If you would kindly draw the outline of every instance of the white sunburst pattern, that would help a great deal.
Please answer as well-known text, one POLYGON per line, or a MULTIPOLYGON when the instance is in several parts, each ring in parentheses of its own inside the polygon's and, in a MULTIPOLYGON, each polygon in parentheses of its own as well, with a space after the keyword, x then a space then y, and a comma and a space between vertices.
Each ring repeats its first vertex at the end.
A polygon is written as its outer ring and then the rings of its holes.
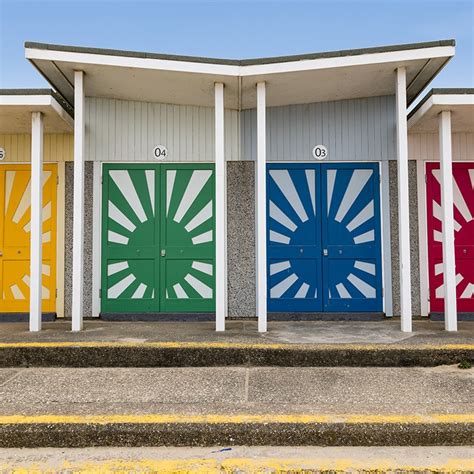
POLYGON ((109 197, 107 210, 108 214, 108 218, 116 223, 120 226, 120 230, 117 229, 113 230, 109 229, 107 237, 109 242, 121 245, 128 245, 130 237, 139 225, 154 217, 155 195, 155 171, 147 169, 142 171, 137 170, 131 171, 136 174, 144 173, 146 185, 145 189, 138 191, 132 178, 129 170, 115 169, 111 169, 109 173, 110 178, 123 198, 129 205, 125 207, 117 203, 117 194, 111 193, 112 198, 109 197), (145 201, 148 206, 150 216, 145 210, 145 201))
POLYGON ((269 230, 268 234, 269 246, 269 299, 294 298, 299 299, 312 298, 318 298, 318 284, 315 272, 310 270, 293 258, 278 258, 272 257, 273 249, 281 254, 282 248, 298 245, 316 245, 317 233, 315 223, 317 210, 316 201, 316 173, 314 169, 272 169, 268 171, 269 179, 268 222, 269 230))
MULTIPOLYGON (((455 238, 455 245, 457 240, 467 243, 471 240, 467 236, 472 230, 472 224, 474 220, 474 169, 468 169, 453 167, 453 202, 454 206, 453 213, 455 238)), ((442 245, 442 222, 441 191, 441 172, 439 168, 434 168, 430 170, 435 180, 436 189, 433 189, 434 194, 432 200, 429 204, 432 218, 431 227, 433 241, 442 245)), ((474 299, 474 282, 473 273, 469 264, 465 264, 462 258, 457 258, 455 279, 457 290, 457 297, 461 300, 469 300, 474 299)), ((435 280, 431 283, 434 285, 434 296, 438 299, 444 299, 444 270, 442 261, 431 264, 435 267, 433 272, 435 280)))
POLYGON ((142 245, 153 242, 153 236, 150 232, 149 224, 153 224, 155 216, 155 169, 109 169, 108 173, 109 179, 109 192, 106 203, 106 214, 108 219, 107 230, 107 241, 114 246, 124 247, 124 259, 107 261, 107 298, 111 300, 127 298, 131 300, 154 297, 154 284, 150 275, 154 275, 152 261, 141 261, 137 264, 127 251, 132 238, 138 239, 142 245))
MULTIPOLYGON (((23 170, 7 170, 5 173, 5 191, 4 214, 9 222, 5 222, 5 227, 6 235, 8 236, 8 226, 19 226, 24 233, 24 237, 20 237, 24 242, 16 242, 16 245, 23 246, 28 246, 30 237, 31 227, 30 215, 31 201, 31 184, 30 173, 23 170)), ((4 276, 5 281, 4 283, 3 298, 11 297, 15 300, 27 300, 30 287, 30 277, 29 272, 21 273, 21 271, 13 276, 13 272, 4 276), (10 293, 8 296, 6 292, 10 293)), ((52 202, 50 198, 43 206, 42 213, 42 220, 43 226, 48 223, 52 217, 52 202)), ((52 171, 48 170, 44 170, 42 176, 42 186, 44 191, 52 176, 52 171)), ((52 239, 52 235, 50 230, 45 230, 42 234, 42 245, 50 243, 52 239)), ((48 278, 51 274, 51 265, 48 263, 42 263, 42 276, 48 278)), ((50 299, 51 295, 51 289, 46 285, 42 285, 42 299, 50 299)), ((16 269, 24 267, 20 265, 16 269)), ((29 265, 25 267, 29 269, 29 265)), ((48 194, 43 193, 44 196, 48 194)))
POLYGON ((380 249, 380 224, 376 214, 378 210, 378 195, 374 181, 376 165, 347 165, 317 164, 313 165, 294 165, 270 167, 268 171, 268 291, 270 311, 318 311, 324 308, 330 310, 379 311, 381 306, 380 249), (323 257, 323 248, 328 250, 323 257))
MULTIPOLYGON (((213 174, 213 170, 207 169, 183 170, 167 169, 166 174, 166 212, 167 222, 174 222, 173 231, 178 233, 178 237, 184 233, 189 236, 192 247, 198 247, 205 244, 210 245, 214 240, 214 231, 212 223, 213 213, 213 193, 206 188, 213 174), (176 183, 180 180, 185 180, 188 179, 184 192, 177 190, 176 183)), ((166 298, 185 300, 191 298, 212 299, 214 294, 213 286, 213 262, 192 259, 178 261, 174 264, 181 269, 179 281, 175 279, 167 280, 166 293, 166 298)))
MULTIPOLYGON (((203 224, 209 221, 213 216, 213 205, 212 196, 199 210, 193 210, 193 205, 212 175, 212 170, 193 170, 183 195, 179 197, 180 201, 172 218, 175 223, 183 223, 183 227, 191 236, 192 243, 196 245, 213 242, 213 230, 211 229, 200 232, 198 228, 203 224)), ((166 179, 167 186, 166 195, 166 208, 167 218, 169 215, 170 203, 174 196, 174 187, 176 179, 176 174, 180 172, 179 170, 167 170, 166 179)))
POLYGON ((349 170, 344 168, 340 169, 327 169, 327 189, 328 243, 337 246, 353 246, 353 251, 361 257, 349 259, 333 260, 330 265, 338 265, 330 270, 329 291, 330 298, 348 299, 357 298, 373 299, 377 297, 376 289, 378 281, 377 268, 375 261, 377 250, 367 253, 364 249, 366 245, 374 246, 376 242, 375 211, 375 202, 371 184, 374 174, 373 169, 357 169, 349 170))

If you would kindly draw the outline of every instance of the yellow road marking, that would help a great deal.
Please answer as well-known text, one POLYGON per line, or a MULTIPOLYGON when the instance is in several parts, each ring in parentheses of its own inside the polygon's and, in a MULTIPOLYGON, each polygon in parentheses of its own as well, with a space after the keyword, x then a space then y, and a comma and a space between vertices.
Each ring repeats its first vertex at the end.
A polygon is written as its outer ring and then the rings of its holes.
POLYGON ((0 469, 16 474, 31 473, 33 469, 37 472, 56 472, 66 470, 77 472, 110 472, 119 473, 138 472, 209 473, 260 472, 278 472, 307 473, 309 469, 318 470, 330 470, 334 472, 345 472, 356 469, 380 472, 397 470, 407 472, 419 471, 428 472, 455 472, 464 471, 468 472, 474 470, 474 461, 470 459, 453 458, 434 464, 408 465, 393 459, 380 458, 367 461, 348 458, 262 458, 258 459, 244 458, 228 458, 224 459, 208 458, 194 458, 192 459, 168 459, 164 460, 152 459, 133 459, 129 460, 117 459, 109 459, 94 461, 64 461, 57 466, 52 465, 47 461, 33 462, 16 467, 0 463, 0 469))
POLYGON ((474 413, 467 414, 440 414, 418 415, 375 415, 353 414, 330 414, 324 415, 302 414, 249 414, 227 415, 217 414, 199 415, 177 414, 154 414, 132 415, 123 414, 103 415, 10 415, 0 416, 0 425, 11 424, 184 424, 242 424, 249 423, 253 424, 286 423, 301 423, 305 424, 326 423, 360 424, 364 423, 377 424, 425 424, 474 423, 474 413))
POLYGON ((376 344, 319 344, 311 343, 307 344, 254 343, 210 342, 123 342, 115 341, 111 342, 101 341, 62 341, 58 342, 26 342, 0 343, 0 349, 17 348, 54 348, 77 347, 95 347, 99 348, 120 347, 153 348, 190 348, 205 349, 209 348, 228 349, 307 349, 311 348, 323 350, 345 349, 356 350, 380 350, 390 349, 399 350, 403 349, 422 350, 474 350, 474 344, 416 344, 411 345, 405 344, 388 344, 384 343, 376 344))

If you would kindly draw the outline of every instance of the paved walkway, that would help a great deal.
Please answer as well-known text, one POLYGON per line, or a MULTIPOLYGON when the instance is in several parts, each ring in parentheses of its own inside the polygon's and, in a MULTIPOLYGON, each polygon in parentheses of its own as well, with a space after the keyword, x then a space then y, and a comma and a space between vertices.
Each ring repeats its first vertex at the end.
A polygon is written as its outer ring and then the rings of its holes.
POLYGON ((43 330, 38 333, 28 333, 28 325, 24 323, 0 323, 0 343, 44 341, 45 342, 72 341, 117 342, 218 342, 272 344, 373 344, 470 344, 474 344, 474 322, 459 322, 459 332, 445 332, 443 322, 414 320, 412 333, 401 333, 399 319, 371 322, 342 321, 282 322, 269 322, 267 334, 258 334, 256 321, 228 321, 224 333, 215 333, 213 322, 106 322, 99 320, 88 320, 84 322, 84 331, 72 334, 70 321, 58 321, 43 324, 43 330))
POLYGON ((110 368, 46 368, 0 369, 0 415, 72 415, 153 414, 157 413, 187 415, 225 414, 267 414, 356 415, 360 414, 407 415, 474 413, 474 369, 463 370, 453 366, 441 366, 432 368, 334 367, 304 367, 300 368, 270 367, 110 368))
POLYGON ((0 415, 13 415, 72 414, 77 415, 147 413, 207 414, 213 413, 356 414, 410 414, 467 413, 474 412, 474 369, 462 370, 453 365, 428 368, 372 367, 251 367, 111 368, 54 368, 0 369, 0 415))
POLYGON ((452 366, 440 366, 435 368, 327 367, 287 368, 283 367, 117 368, 33 368, 0 370, 0 444, 5 447, 64 446, 148 446, 152 445, 199 446, 222 444, 237 445, 421 445, 425 444, 450 445, 474 445, 473 372, 452 366))

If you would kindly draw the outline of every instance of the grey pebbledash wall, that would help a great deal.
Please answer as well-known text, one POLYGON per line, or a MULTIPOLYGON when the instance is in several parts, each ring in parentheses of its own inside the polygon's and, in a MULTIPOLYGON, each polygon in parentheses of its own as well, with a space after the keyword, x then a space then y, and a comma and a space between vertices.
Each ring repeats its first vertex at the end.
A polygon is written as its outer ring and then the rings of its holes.
MULTIPOLYGON (((419 254, 419 236, 417 182, 417 176, 416 161, 410 159, 409 164, 409 194, 410 236, 411 250, 410 254, 411 272, 412 310, 412 314, 416 316, 420 316, 421 310, 420 281, 419 254)), ((397 161, 389 161, 390 196, 391 245, 392 265, 392 283, 393 311, 394 315, 400 315, 400 299, 399 246, 398 195, 397 161)))
MULTIPOLYGON (((84 282, 83 297, 83 316, 88 317, 92 315, 91 299, 92 297, 92 247, 93 225, 93 162, 85 162, 85 167, 84 220, 84 274, 83 278, 84 282)), ((64 313, 66 318, 71 318, 72 300, 72 262, 73 240, 72 236, 73 232, 73 191, 74 187, 73 183, 74 175, 73 162, 66 162, 65 165, 65 289, 64 287, 65 308, 64 313)))
POLYGON ((254 162, 227 162, 227 204, 228 212, 227 223, 228 245, 228 313, 230 317, 251 317, 256 315, 256 301, 255 244, 255 167, 254 162))

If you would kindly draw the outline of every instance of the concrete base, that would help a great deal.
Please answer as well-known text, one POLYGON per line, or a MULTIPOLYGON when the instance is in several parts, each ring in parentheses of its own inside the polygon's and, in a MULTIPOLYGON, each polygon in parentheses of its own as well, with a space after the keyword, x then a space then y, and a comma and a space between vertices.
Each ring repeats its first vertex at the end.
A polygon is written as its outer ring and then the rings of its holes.
MULTIPOLYGON (((457 317, 458 321, 474 321, 474 313, 458 313, 457 317)), ((429 316, 430 320, 435 321, 443 321, 444 323, 444 313, 430 313, 429 316)))
MULTIPOLYGON (((29 313, 0 313, 0 323, 20 323, 29 322, 29 313)), ((42 313, 42 322, 51 322, 56 320, 56 313, 42 313)))
POLYGON ((167 322, 171 321, 176 322, 192 322, 215 321, 215 313, 101 313, 100 319, 106 321, 121 321, 144 322, 167 322))
POLYGON ((381 321, 385 319, 384 313, 365 313, 361 312, 357 313, 303 313, 285 312, 287 313, 270 312, 267 317, 268 321, 381 321))

